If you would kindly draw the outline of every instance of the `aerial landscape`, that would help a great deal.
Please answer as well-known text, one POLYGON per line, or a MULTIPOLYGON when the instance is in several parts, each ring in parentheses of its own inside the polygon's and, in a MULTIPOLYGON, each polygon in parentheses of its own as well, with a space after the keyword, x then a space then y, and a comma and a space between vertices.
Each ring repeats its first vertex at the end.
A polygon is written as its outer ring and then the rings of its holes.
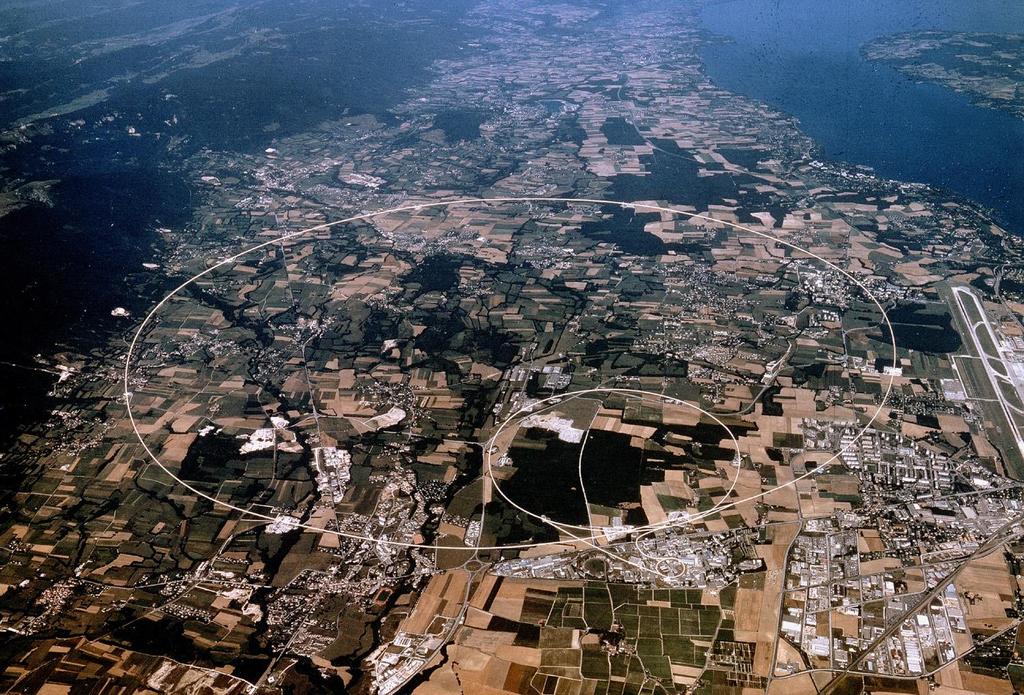
POLYGON ((192 0, 13 0, 0 6, 0 289, 6 297, 0 375, 0 692, 22 694, 708 695, 1013 694, 1024 690, 1024 5, 1008 0, 637 0, 192 0))

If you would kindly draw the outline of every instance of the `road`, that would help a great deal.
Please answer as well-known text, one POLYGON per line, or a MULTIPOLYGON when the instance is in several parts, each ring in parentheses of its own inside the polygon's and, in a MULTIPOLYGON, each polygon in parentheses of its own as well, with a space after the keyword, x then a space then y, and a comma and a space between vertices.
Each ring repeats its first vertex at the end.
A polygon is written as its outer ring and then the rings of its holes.
POLYGON ((920 611, 926 609, 933 599, 944 590, 949 583, 955 580, 971 561, 984 557, 1014 539, 1024 535, 1024 527, 1021 526, 1024 516, 1015 516, 994 532, 992 537, 961 561, 952 571, 948 573, 931 589, 925 592, 919 600, 905 611, 896 619, 891 621, 881 634, 869 643, 857 657, 848 664, 847 668, 839 673, 819 691, 818 695, 828 695, 834 691, 847 676, 858 675, 857 670, 887 639, 897 632, 906 620, 911 619, 920 611))
MULTIPOLYGON (((881 324, 893 335, 892 326, 884 306, 864 283, 848 271, 816 253, 759 229, 693 212, 647 203, 629 203, 602 198, 532 197, 506 197, 467 198, 416 203, 360 214, 298 230, 287 232, 226 257, 214 259, 202 270, 184 281, 151 308, 137 328, 126 352, 122 377, 127 419, 139 444, 149 459, 180 487, 220 508, 237 512, 249 518, 274 521, 275 517, 228 502, 198 488, 180 477, 163 462, 140 431, 132 406, 133 394, 133 359, 141 349, 144 335, 162 308, 195 282, 222 269, 230 268, 242 258, 253 253, 311 233, 325 231, 341 225, 370 220, 377 217, 400 212, 420 212, 427 209, 446 209, 455 206, 505 204, 509 203, 526 205, 543 204, 614 206, 701 220, 766 239, 779 246, 821 263, 863 291, 878 310, 881 324)), ((361 534, 320 527, 298 522, 296 528, 399 548, 444 549, 438 546, 384 538, 374 538, 361 534)), ((855 439, 859 439, 881 415, 893 388, 893 377, 889 376, 879 405, 863 424, 855 439)), ((478 548, 481 550, 508 550, 560 545, 560 540, 478 548)), ((759 499, 773 491, 767 490, 731 502, 728 507, 759 499)), ((814 475, 815 470, 773 488, 781 489, 794 485, 802 478, 814 475)), ((817 471, 824 470, 842 456, 842 450, 820 465, 817 471)), ((892 346, 895 367, 896 344, 893 337, 892 346)), ((603 533, 591 535, 590 541, 601 538, 603 533)))

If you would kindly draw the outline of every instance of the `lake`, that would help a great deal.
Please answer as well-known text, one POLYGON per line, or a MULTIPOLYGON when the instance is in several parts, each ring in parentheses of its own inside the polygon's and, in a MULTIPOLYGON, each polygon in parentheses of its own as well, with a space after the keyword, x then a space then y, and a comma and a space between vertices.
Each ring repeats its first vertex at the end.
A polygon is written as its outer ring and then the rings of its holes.
POLYGON ((755 98, 798 118, 804 131, 821 145, 824 157, 872 167, 881 176, 939 186, 972 199, 994 211, 996 219, 1015 232, 1024 234, 1024 121, 1004 112, 975 106, 965 96, 934 84, 915 83, 887 65, 866 60, 859 50, 873 38, 894 33, 927 30, 998 32, 1024 32, 1024 3, 996 0, 959 1, 949 0, 846 0, 841 3, 823 3, 818 0, 730 0, 707 5, 701 13, 702 28, 725 39, 703 47, 702 56, 709 77, 723 88, 755 98))

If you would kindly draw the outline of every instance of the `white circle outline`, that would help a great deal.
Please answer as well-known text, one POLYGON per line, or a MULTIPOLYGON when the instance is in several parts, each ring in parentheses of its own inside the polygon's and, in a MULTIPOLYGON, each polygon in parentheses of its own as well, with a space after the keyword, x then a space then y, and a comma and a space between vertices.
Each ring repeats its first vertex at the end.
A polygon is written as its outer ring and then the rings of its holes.
MULTIPOLYGON (((764 238, 823 263, 849 280, 866 294, 879 311, 890 335, 893 352, 893 368, 897 366, 898 356, 893 328, 887 312, 875 295, 859 280, 850 273, 822 256, 767 233, 736 223, 678 209, 645 203, 586 198, 548 197, 507 197, 462 198, 444 201, 429 201, 365 213, 283 234, 245 249, 219 261, 184 281, 159 301, 147 314, 134 333, 125 358, 123 381, 126 410, 132 429, 147 455, 170 478, 197 496, 223 508, 265 521, 275 521, 276 517, 246 509, 221 500, 198 489, 171 472, 152 451, 140 432, 131 407, 132 392, 130 387, 131 359, 143 332, 158 311, 182 290, 201 278, 224 266, 232 264, 245 255, 304 235, 342 225, 400 212, 420 211, 430 208, 445 208, 468 205, 518 203, 547 203, 608 206, 685 216, 690 219, 700 219, 764 238)), ((566 545, 566 541, 553 541, 495 546, 475 546, 462 548, 374 538, 344 531, 322 528, 295 521, 295 528, 393 547, 428 550, 476 550, 495 551, 525 549, 546 546, 566 545)), ((797 484, 828 467, 858 442, 877 419, 888 402, 895 379, 895 372, 889 374, 889 380, 879 406, 849 444, 841 448, 822 464, 771 489, 737 500, 718 510, 730 508, 797 484)), ((586 538, 576 538, 568 543, 603 538, 607 535, 602 533, 586 538)), ((677 525, 690 524, 690 519, 682 519, 677 525)))
MULTIPOLYGON (((545 403, 556 405, 565 399, 572 399, 594 393, 611 394, 618 393, 642 400, 646 398, 657 399, 686 407, 711 420, 725 431, 732 442, 734 451, 733 463, 742 464, 742 455, 739 443, 733 431, 715 414, 693 403, 671 396, 652 391, 622 387, 606 386, 553 395, 523 406, 500 423, 497 428, 487 441, 492 444, 499 435, 513 420, 521 415, 535 414, 537 408, 543 409, 547 407, 545 403)), ((508 504, 529 516, 572 536, 563 542, 569 544, 586 538, 573 536, 567 529, 574 529, 592 533, 598 527, 591 525, 586 526, 556 522, 530 511, 512 500, 501 489, 493 475, 492 456, 489 445, 484 453, 484 475, 490 478, 492 487, 508 504)), ((687 523, 713 514, 720 510, 739 483, 740 469, 738 464, 732 483, 720 501, 703 512, 687 516, 683 521, 687 523)), ((629 533, 653 531, 677 525, 679 518, 666 521, 630 527, 629 533)), ((596 538, 602 538, 607 534, 598 534, 596 538)))

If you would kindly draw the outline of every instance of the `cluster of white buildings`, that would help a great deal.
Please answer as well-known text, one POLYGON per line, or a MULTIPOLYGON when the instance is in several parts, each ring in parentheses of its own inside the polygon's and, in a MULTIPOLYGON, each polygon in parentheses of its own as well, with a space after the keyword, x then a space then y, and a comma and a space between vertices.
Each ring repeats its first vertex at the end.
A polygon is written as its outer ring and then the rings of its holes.
POLYGON ((316 481, 321 498, 321 504, 328 503, 333 506, 343 499, 351 478, 350 471, 352 460, 348 451, 334 447, 320 447, 313 450, 316 470, 316 481))

